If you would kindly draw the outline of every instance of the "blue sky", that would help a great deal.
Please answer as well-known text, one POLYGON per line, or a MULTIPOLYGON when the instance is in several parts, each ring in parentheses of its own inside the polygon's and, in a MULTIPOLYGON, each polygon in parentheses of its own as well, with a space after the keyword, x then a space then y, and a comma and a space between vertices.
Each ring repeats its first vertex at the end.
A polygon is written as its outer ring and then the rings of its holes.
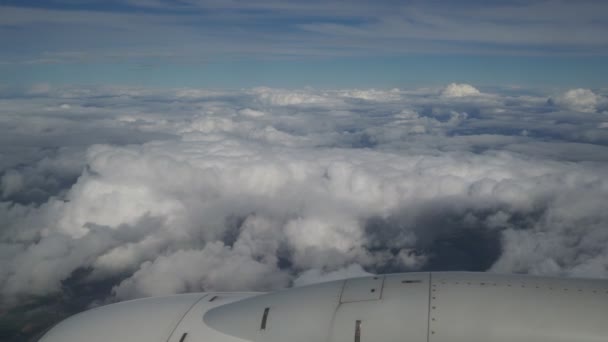
POLYGON ((328 87, 381 87, 434 85, 450 82, 466 82, 481 85, 558 86, 604 87, 608 72, 606 58, 608 54, 608 4, 604 1, 478 1, 314 1, 127 0, 123 1, 71 0, 50 1, 4 1, 0 8, 0 42, 4 47, 0 53, 0 82, 6 86, 39 83, 80 84, 122 84, 156 86, 246 87, 260 85, 291 87, 313 86, 328 87))

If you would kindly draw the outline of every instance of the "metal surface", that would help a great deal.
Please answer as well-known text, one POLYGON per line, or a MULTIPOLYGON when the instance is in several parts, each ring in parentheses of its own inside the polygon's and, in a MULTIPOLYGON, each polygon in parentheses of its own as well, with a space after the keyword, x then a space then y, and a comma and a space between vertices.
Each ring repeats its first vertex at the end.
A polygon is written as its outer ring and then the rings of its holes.
MULTIPOLYGON (((325 341, 332 325, 332 319, 339 300, 344 281, 337 281, 306 287, 295 288, 255 297, 231 304, 218 307, 207 312, 203 317, 203 322, 210 327, 227 335, 249 341, 264 342, 284 341, 297 342, 325 341), (266 329, 260 330, 260 316, 266 307, 270 308, 270 314, 267 320, 266 329)), ((352 335, 348 341, 352 342, 352 335)), ((352 327, 348 329, 352 333, 352 327)))
POLYGON ((183 317, 186 312, 198 301, 206 295, 202 294, 189 294, 185 295, 158 298, 154 298, 129 301, 97 308, 74 316, 62 322, 49 331, 40 341, 45 342, 79 342, 83 341, 92 342, 129 341, 166 342, 175 327, 183 317))
POLYGON ((94 342, 119 341, 142 342, 181 342, 194 341, 219 342, 414 342, 608 342, 608 282, 603 280, 567 279, 457 272, 453 273, 411 273, 359 278, 330 282, 265 294, 243 293, 192 294, 138 300, 105 306, 79 314, 57 325, 42 338, 40 342, 94 342))
POLYGON ((360 340, 366 342, 377 342, 381 341, 392 342, 426 342, 427 334, 428 298, 429 294, 428 273, 412 273, 408 274, 387 275, 382 279, 383 285, 381 299, 369 301, 354 301, 340 304, 337 308, 334 317, 330 342, 353 342, 352 327, 357 320, 361 320, 362 326, 360 340), (417 280, 417 283, 403 283, 410 280, 417 280))
POLYGON ((430 308, 430 342, 465 342, 478 341, 507 342, 561 342, 608 341, 608 289, 605 281, 542 278, 519 276, 502 276, 485 274, 459 273, 453 274, 446 273, 433 275, 430 308))
POLYGON ((370 277, 350 279, 346 280, 341 296, 340 301, 342 303, 371 300, 378 300, 381 298, 384 276, 376 276, 374 277, 370 277))

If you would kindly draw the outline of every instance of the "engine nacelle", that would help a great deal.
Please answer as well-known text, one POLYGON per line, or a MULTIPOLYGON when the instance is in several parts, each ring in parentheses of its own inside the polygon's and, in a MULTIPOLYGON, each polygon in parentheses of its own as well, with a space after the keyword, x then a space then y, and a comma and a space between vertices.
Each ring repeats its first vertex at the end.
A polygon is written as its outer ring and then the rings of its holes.
POLYGON ((263 294, 255 293, 201 293, 135 300, 101 307, 73 316, 52 329, 42 338, 40 342, 101 342, 111 341, 152 342, 186 342, 190 341, 223 342, 249 341, 260 342, 526 342, 589 342, 608 341, 608 281, 597 280, 567 279, 475 273, 447 272, 443 273, 408 273, 347 279, 263 294))

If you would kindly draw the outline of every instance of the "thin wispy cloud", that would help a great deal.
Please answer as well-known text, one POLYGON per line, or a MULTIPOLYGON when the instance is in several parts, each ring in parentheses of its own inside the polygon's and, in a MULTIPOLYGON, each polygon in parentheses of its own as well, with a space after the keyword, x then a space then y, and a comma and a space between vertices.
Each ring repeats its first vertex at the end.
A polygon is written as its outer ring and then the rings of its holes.
MULTIPOLYGON (((0 58, 5 65, 90 64, 116 63, 175 65, 179 66, 233 60, 236 64, 254 61, 360 58, 371 58, 382 64, 381 58, 411 57, 422 54, 476 56, 539 56, 543 58, 570 57, 579 58, 606 55, 608 23, 603 15, 608 9, 603 1, 513 1, 489 2, 467 1, 455 3, 448 1, 421 2, 315 1, 253 1, 144 1, 90 2, 82 3, 54 1, 50 2, 5 2, 0 13, 0 40, 14 49, 3 49, 0 58)), ((494 61, 490 69, 499 69, 501 61, 494 61)), ((437 63, 445 62, 443 57, 437 63)))

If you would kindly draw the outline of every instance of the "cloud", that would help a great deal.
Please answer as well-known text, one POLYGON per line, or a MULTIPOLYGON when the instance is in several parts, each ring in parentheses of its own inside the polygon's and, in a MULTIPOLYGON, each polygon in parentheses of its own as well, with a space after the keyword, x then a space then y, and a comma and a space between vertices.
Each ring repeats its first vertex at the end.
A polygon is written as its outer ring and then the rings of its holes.
POLYGON ((253 288, 260 290, 276 288, 288 285, 288 276, 273 265, 254 261, 248 253, 242 255, 238 252, 226 247, 220 242, 214 242, 207 245, 201 250, 181 250, 167 256, 160 256, 152 262, 147 261, 128 279, 115 288, 114 292, 119 299, 125 299, 143 296, 165 295, 169 293, 181 293, 195 291, 199 291, 203 288, 208 291, 241 291, 253 288), (199 272, 191 272, 195 269, 199 269, 199 272))
POLYGON ((382 101, 380 102, 389 101, 395 101, 401 98, 400 94, 401 92, 399 88, 394 88, 388 91, 382 90, 373 89, 361 90, 359 89, 343 91, 342 96, 350 98, 366 100, 371 101, 382 101))
POLYGON ((606 185, 600 182, 600 189, 589 188, 576 190, 575 197, 579 201, 573 202, 570 194, 558 194, 553 198, 552 202, 542 220, 536 223, 533 229, 521 231, 509 229, 503 233, 503 254, 499 261, 493 266, 493 270, 537 274, 546 274, 567 275, 579 277, 605 277, 607 268, 606 244, 608 240, 608 234, 604 228, 608 215, 600 212, 601 202, 606 200, 606 185))
POLYGON ((28 90, 27 93, 30 95, 35 95, 33 96, 40 95, 46 95, 51 91, 51 87, 50 84, 46 83, 40 83, 32 85, 28 90))
POLYGON ((88 1, 74 8, 66 8, 59 2, 53 1, 34 7, 15 2, 1 7, 0 21, 14 29, 0 36, 5 45, 27 40, 29 48, 26 52, 6 49, 0 55, 0 63, 20 67, 24 71, 50 64, 94 64, 121 63, 127 60, 146 65, 160 62, 175 66, 212 61, 226 61, 227 55, 246 60, 313 57, 331 57, 408 56, 413 53, 460 55, 511 55, 527 56, 531 54, 547 56, 562 55, 605 56, 608 41, 604 33, 606 4, 596 0, 574 2, 552 1, 507 1, 484 3, 477 1, 462 1, 457 5, 449 1, 432 2, 350 1, 346 3, 330 1, 262 1, 248 2, 131 0, 116 2, 121 4, 109 12, 98 5, 99 1, 88 1), (38 34, 41 30, 56 38, 53 42, 38 34), (472 12, 484 21, 472 21, 468 19, 472 12), (184 22, 196 22, 196 25, 183 25, 184 22), (276 26, 268 27, 266 22, 274 22, 276 26), (125 34, 116 35, 117 29, 125 34))
POLYGON ((239 110, 239 114, 250 117, 261 117, 265 115, 265 113, 264 112, 248 108, 244 108, 244 109, 239 110))
POLYGON ((15 170, 7 170, 0 180, 0 184, 2 189, 2 198, 6 198, 15 193, 20 191, 23 187, 24 180, 21 174, 15 170))
POLYGON ((0 222, 0 297, 5 305, 37 296, 74 291, 75 284, 105 284, 97 300, 114 300, 191 291, 230 290, 267 290, 358 274, 426 270, 469 270, 607 277, 608 243, 604 228, 608 221, 602 204, 608 202, 608 132, 602 127, 606 117, 547 105, 547 97, 524 91, 519 95, 504 90, 482 95, 470 85, 451 84, 444 89, 334 90, 259 88, 228 92, 195 89, 97 88, 52 87, 43 95, 23 94, 5 99, 0 114, 0 137, 12 144, 2 144, 0 222))
POLYGON ((558 99, 558 103, 570 109, 582 112, 587 112, 591 113, 597 111, 597 107, 600 103, 602 99, 592 91, 588 89, 577 88, 569 90, 562 95, 558 99))
POLYGON ((327 104, 328 102, 335 101, 335 99, 331 99, 326 97, 321 94, 316 94, 308 92, 298 92, 262 87, 258 87, 253 89, 252 88, 252 93, 256 95, 261 103, 272 106, 279 106, 300 105, 327 104))
POLYGON ((481 94, 479 90, 468 84, 451 83, 441 92, 441 96, 448 98, 456 98, 472 96, 476 96, 481 94))

